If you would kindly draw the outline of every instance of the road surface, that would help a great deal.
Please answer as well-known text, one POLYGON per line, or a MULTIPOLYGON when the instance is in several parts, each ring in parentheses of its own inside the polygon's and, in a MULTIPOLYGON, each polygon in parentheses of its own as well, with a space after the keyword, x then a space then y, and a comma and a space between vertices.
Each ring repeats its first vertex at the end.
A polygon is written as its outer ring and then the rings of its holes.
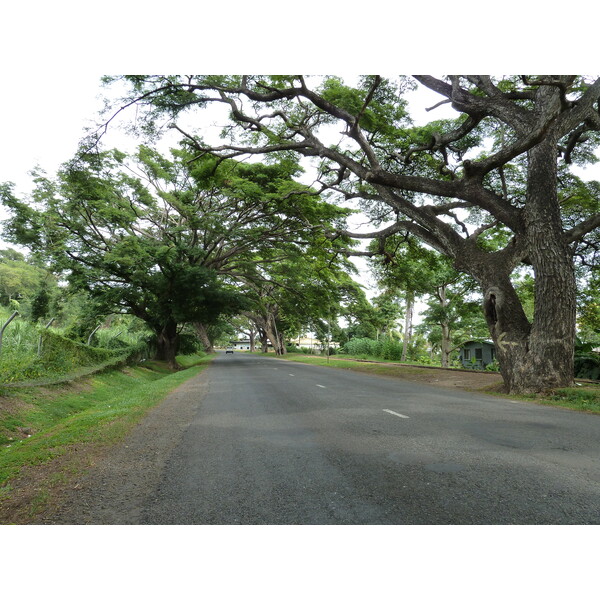
POLYGON ((120 457, 104 467, 104 483, 82 483, 83 492, 55 522, 177 524, 600 524, 600 417, 496 397, 480 395, 336 369, 323 368, 241 353, 222 353, 204 373, 181 388, 160 407, 151 427, 143 422, 120 450, 120 457), (150 438, 160 445, 162 437, 169 440, 151 452, 135 447, 150 438))

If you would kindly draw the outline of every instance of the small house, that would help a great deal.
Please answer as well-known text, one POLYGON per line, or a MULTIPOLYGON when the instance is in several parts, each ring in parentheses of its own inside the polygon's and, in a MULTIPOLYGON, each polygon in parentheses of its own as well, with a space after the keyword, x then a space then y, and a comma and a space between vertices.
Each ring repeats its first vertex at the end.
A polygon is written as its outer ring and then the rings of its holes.
POLYGON ((495 357, 495 348, 493 343, 488 341, 478 341, 472 340, 463 344, 460 349, 459 359, 465 369, 485 369, 486 366, 494 361, 495 357))
POLYGON ((250 350, 251 348, 251 344, 249 339, 240 339, 232 341, 231 340, 230 345, 236 350, 250 350))

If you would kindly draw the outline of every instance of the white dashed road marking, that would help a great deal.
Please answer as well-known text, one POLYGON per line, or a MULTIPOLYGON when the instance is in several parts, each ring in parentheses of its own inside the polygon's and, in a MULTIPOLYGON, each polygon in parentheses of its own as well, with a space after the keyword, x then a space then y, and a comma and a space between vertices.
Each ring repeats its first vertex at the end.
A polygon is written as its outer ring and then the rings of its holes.
POLYGON ((317 384, 316 383, 317 387, 323 388, 327 387, 319 384, 317 384))
POLYGON ((388 409, 383 409, 383 411, 401 418, 408 419, 409 417, 388 409))

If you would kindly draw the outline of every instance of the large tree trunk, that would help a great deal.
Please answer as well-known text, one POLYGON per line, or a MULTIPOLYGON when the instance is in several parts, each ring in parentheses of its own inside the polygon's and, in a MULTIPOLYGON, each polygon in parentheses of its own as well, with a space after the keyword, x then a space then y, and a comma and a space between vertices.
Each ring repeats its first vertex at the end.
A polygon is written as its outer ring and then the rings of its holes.
POLYGON ((529 153, 528 197, 525 212, 528 257, 535 273, 534 318, 528 342, 528 351, 522 364, 517 370, 518 385, 523 388, 531 387, 526 381, 533 376, 536 380, 536 388, 541 389, 569 386, 574 382, 574 365, 573 361, 576 318, 576 287, 572 255, 564 236, 557 197, 556 146, 551 140, 533 148, 529 153))
POLYGON ((157 348, 156 359, 167 362, 171 370, 179 370, 180 368, 175 359, 178 350, 179 340, 179 335, 177 331, 177 323, 170 321, 157 331, 157 348))
POLYGON ((260 326, 258 329, 258 333, 261 344, 261 350, 264 354, 268 352, 268 337, 265 331, 260 326))
POLYGON ((203 323, 196 322, 194 325, 199 338, 204 348, 205 352, 210 354, 214 352, 214 348, 213 343, 210 339, 207 328, 203 323))
POLYGON ((283 355, 287 353, 287 350, 284 343, 283 338, 279 333, 276 327, 275 319, 272 315, 271 318, 267 318, 265 325, 265 329, 266 333, 274 348, 277 355, 283 355))
POLYGON ((444 368, 448 368, 450 365, 450 355, 452 351, 450 336, 450 328, 448 322, 441 322, 441 366, 444 368))
MULTIPOLYGON (((483 286, 484 294, 484 312, 495 346, 500 368, 507 390, 511 393, 527 393, 571 385, 573 381, 573 343, 569 344, 569 338, 573 336, 567 330, 568 312, 559 302, 539 310, 544 314, 544 319, 536 315, 533 326, 528 322, 515 291, 508 277, 496 278, 483 286), (559 339, 559 334, 564 334, 565 338, 559 339), (543 321, 547 327, 540 326, 543 321)), ((557 286, 563 289, 554 293, 568 295, 568 286, 557 286)), ((536 298, 539 303, 544 294, 538 295, 536 289, 536 298)))
POLYGON ((556 253, 553 260, 547 257, 548 252, 554 253, 552 246, 560 245, 560 239, 554 238, 546 232, 541 240, 534 231, 529 238, 530 259, 535 271, 535 311, 533 324, 529 322, 510 279, 510 267, 500 260, 489 260, 478 276, 484 297, 484 313, 495 347, 506 389, 511 393, 530 393, 572 385, 574 376, 573 359, 575 324, 575 284, 572 265, 568 253, 556 253))
POLYGON ((261 315, 253 314, 247 314, 248 317, 252 319, 257 326, 263 347, 263 352, 267 352, 267 340, 270 341, 277 355, 284 355, 287 351, 282 336, 279 335, 276 326, 275 318, 273 315, 269 314, 265 317, 261 315))
MULTIPOLYGON (((574 376, 573 361, 575 322, 575 287, 572 265, 569 260, 557 256, 555 262, 532 260, 536 274, 534 323, 530 325, 508 275, 489 274, 482 282, 484 301, 484 313, 494 342, 501 371, 507 390, 511 393, 528 393, 572 385, 574 376)), ((545 243, 539 244, 539 254, 544 254, 553 242, 547 239, 545 243)), ((539 243, 532 240, 531 248, 539 243)))
POLYGON ((575 279, 571 253, 564 238, 556 195, 556 145, 544 142, 529 152, 528 202, 525 211, 525 230, 521 235, 526 251, 526 257, 532 266, 535 277, 535 309, 533 323, 529 323, 509 278, 510 267, 490 259, 481 279, 484 298, 484 312, 495 346, 502 374, 508 391, 512 393, 529 393, 573 385, 574 376, 573 355, 574 349, 576 306, 575 279))

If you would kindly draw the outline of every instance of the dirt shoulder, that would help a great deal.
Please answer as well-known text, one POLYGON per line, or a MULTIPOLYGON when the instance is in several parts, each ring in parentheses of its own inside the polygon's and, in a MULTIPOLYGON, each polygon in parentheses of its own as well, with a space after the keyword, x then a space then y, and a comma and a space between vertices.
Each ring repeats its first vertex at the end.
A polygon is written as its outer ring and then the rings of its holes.
MULTIPOLYGON (((330 357, 331 366, 350 364, 352 369, 363 372, 442 387, 455 388, 467 391, 493 391, 502 392, 503 379, 499 372, 452 369, 428 366, 407 365, 400 363, 382 362, 359 359, 347 359, 335 357, 330 357)), ((319 363, 307 357, 305 361, 302 357, 299 362, 319 363)), ((318 359, 320 363, 325 359, 318 359)))
POLYGON ((28 466, 23 469, 19 478, 11 481, 11 493, 0 504, 0 524, 136 524, 139 519, 139 509, 148 493, 155 488, 166 460, 193 418, 198 396, 203 394, 207 379, 201 376, 185 382, 155 407, 129 432, 124 441, 113 446, 98 444, 78 444, 70 447, 68 452, 45 464, 28 466))

